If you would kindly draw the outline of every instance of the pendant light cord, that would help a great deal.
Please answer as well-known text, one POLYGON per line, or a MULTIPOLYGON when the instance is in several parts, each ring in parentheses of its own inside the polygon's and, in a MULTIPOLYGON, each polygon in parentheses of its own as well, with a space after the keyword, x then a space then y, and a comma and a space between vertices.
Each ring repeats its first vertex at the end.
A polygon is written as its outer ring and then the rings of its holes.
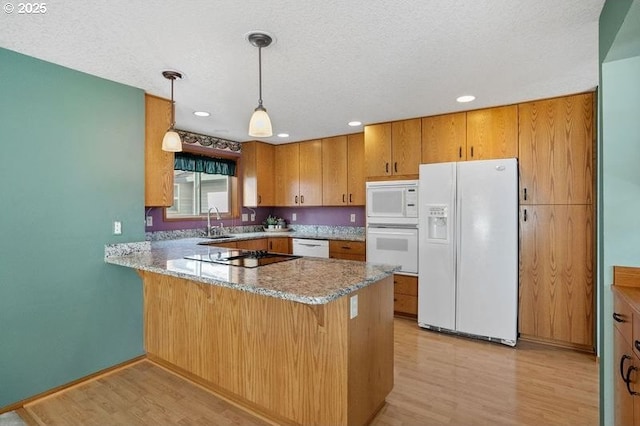
POLYGON ((259 46, 259 107, 262 107, 262 102, 263 104, 262 97, 262 73, 261 68, 262 70, 261 63, 261 54, 262 46, 259 46))
POLYGON ((174 83, 175 77, 172 77, 171 80, 171 129, 173 129, 175 125, 175 112, 174 91, 174 83))

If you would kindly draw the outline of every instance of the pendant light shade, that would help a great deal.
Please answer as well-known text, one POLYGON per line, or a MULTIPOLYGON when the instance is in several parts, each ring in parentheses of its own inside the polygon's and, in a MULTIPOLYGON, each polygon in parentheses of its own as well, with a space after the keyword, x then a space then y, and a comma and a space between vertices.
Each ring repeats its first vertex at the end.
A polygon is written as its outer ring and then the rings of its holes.
POLYGON ((272 41, 272 39, 268 34, 256 32, 257 33, 251 33, 248 37, 249 42, 259 50, 259 96, 258 105, 255 109, 250 120, 248 135, 254 137, 271 137, 273 134, 271 122, 266 110, 263 106, 262 95, 262 78, 261 55, 261 49, 270 45, 272 41))
POLYGON ((162 145, 162 150, 170 152, 182 152, 182 142, 178 133, 174 130, 175 124, 175 105, 173 91, 174 80, 177 78, 183 78, 181 73, 174 71, 163 71, 163 76, 171 81, 171 123, 169 128, 163 138, 162 145))

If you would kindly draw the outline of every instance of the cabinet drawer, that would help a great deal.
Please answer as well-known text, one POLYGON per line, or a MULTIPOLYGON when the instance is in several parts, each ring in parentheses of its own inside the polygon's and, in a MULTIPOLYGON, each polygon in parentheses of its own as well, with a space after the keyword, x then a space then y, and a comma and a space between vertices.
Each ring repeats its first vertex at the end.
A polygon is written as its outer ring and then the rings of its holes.
POLYGON ((636 334, 639 336, 633 336, 632 331, 633 317, 631 307, 618 295, 614 293, 614 325, 620 332, 622 336, 630 345, 633 344, 632 338, 636 339, 640 339, 640 321, 636 327, 636 334))
POLYGON ((410 276, 394 274, 394 294, 400 294, 412 296, 416 296, 417 298, 418 292, 417 277, 410 276))
POLYGON ((342 253, 337 253, 333 252, 331 253, 330 254, 330 258, 347 260, 362 261, 362 262, 366 261, 366 258, 364 254, 342 253))
POLYGON ((349 241, 329 240, 329 250, 331 254, 338 253, 350 254, 365 255, 365 243, 358 241, 349 241))
POLYGON ((397 313, 406 314, 414 316, 417 316, 418 305, 418 301, 417 296, 413 296, 402 294, 394 294, 394 311, 397 313))

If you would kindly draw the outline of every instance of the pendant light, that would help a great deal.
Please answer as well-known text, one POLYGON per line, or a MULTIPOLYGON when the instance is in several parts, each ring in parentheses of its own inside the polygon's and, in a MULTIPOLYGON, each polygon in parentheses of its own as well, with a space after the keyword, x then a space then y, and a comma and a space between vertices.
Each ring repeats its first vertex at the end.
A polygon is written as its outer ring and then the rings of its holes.
POLYGON ((162 143, 162 150, 170 152, 178 152, 182 151, 182 142, 178 133, 174 130, 175 122, 175 109, 174 94, 173 90, 174 86, 174 80, 178 78, 182 78, 182 74, 175 71, 163 71, 162 74, 165 78, 171 80, 171 123, 170 127, 165 134, 162 143))
POLYGON ((259 96, 258 105, 253 113, 250 121, 248 135, 254 137, 269 137, 273 135, 271 121, 262 103, 262 82, 261 59, 261 51, 263 47, 267 47, 272 43, 272 38, 264 33, 257 32, 249 34, 248 39, 253 46, 258 47, 259 53, 259 96))

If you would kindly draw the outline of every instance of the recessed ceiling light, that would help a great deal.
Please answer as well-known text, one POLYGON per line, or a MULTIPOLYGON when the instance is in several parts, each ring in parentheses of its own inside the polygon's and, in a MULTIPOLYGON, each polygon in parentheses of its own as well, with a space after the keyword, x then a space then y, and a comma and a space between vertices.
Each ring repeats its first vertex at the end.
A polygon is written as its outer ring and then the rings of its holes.
POLYGON ((464 103, 470 102, 476 99, 475 96, 471 95, 465 95, 458 97, 456 100, 457 102, 464 103))
POLYGON ((350 121, 348 124, 349 126, 354 127, 361 126, 362 124, 362 122, 358 121, 350 121))
POLYGON ((207 117, 211 115, 209 112, 203 111, 194 111, 193 114, 200 117, 207 117))
POLYGON ((277 136, 281 138, 286 138, 290 136, 288 133, 278 133, 277 136))

